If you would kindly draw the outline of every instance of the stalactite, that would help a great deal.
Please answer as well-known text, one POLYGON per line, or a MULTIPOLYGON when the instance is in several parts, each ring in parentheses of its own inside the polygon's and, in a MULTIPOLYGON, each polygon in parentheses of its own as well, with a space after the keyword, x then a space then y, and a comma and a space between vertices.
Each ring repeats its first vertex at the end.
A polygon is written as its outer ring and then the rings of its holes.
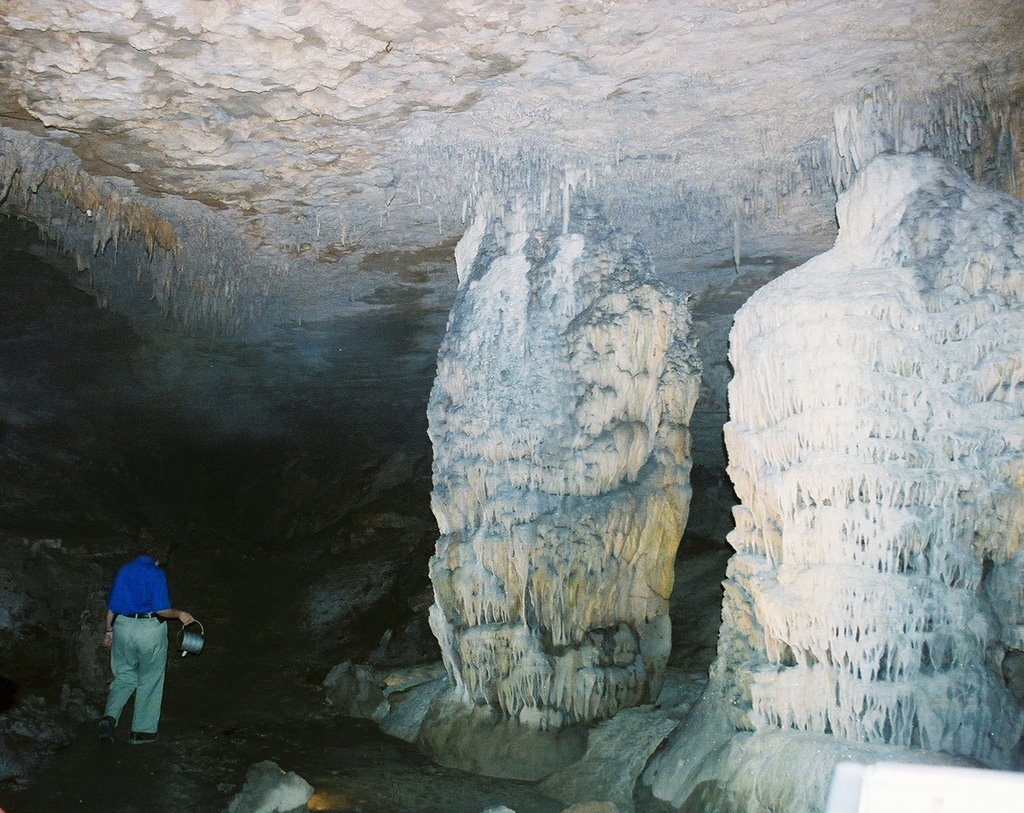
POLYGON ((1024 122, 1017 99, 994 99, 984 91, 983 80, 959 81, 921 95, 909 95, 890 81, 861 92, 852 103, 834 111, 834 139, 826 146, 825 163, 837 193, 848 188, 853 177, 876 156, 885 152, 910 153, 924 150, 939 156, 969 172, 976 181, 1002 190, 1019 198, 1024 198, 1024 122))
POLYGON ((0 211, 36 224, 44 241, 53 240, 59 253, 70 258, 79 273, 88 272, 99 301, 118 303, 128 312, 152 297, 163 311, 187 327, 231 331, 247 313, 261 314, 268 306, 273 264, 255 259, 241 236, 238 224, 232 221, 214 223, 216 216, 198 204, 171 197, 153 201, 143 199, 124 181, 91 177, 70 150, 26 133, 0 128, 0 211))

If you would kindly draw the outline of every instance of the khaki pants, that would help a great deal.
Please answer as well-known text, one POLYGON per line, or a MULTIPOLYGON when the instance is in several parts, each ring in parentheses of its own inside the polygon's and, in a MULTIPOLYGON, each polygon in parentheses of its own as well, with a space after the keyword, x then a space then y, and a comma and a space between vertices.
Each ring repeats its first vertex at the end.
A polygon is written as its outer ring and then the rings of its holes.
POLYGON ((113 677, 108 694, 105 715, 117 721, 131 696, 135 694, 132 731, 139 733, 157 733, 160 716, 167 658, 168 638, 165 625, 155 618, 141 619, 119 616, 115 619, 111 655, 111 666, 113 677))

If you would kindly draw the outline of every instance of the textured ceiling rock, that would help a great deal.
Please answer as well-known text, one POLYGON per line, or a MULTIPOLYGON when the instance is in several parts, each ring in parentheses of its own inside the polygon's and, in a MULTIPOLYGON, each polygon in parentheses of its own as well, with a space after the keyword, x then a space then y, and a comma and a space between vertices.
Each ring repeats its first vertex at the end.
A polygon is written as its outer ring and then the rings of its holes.
MULTIPOLYGON (((536 194, 547 185, 587 186, 617 225, 634 229, 651 249, 661 272, 685 271, 703 251, 735 247, 736 255, 767 233, 816 233, 830 241, 834 186, 878 150, 933 146, 964 162, 963 145, 979 150, 983 135, 1021 132, 1012 99, 1020 83, 1024 7, 1016 0, 996 2, 826 2, 590 0, 574 3, 393 0, 371 3, 313 0, 8 0, 0 11, 0 124, 57 138, 73 149, 90 175, 121 175, 146 197, 176 196, 243 213, 242 225, 228 217, 223 228, 242 232, 258 264, 290 268, 288 287, 353 285, 351 275, 377 251, 445 244, 462 232, 480 195, 488 192, 536 194), (341 283, 321 266, 343 266, 341 283)), ((1012 142, 1003 161, 1012 170, 1021 160, 1012 142)), ((201 263, 204 251, 179 263, 201 263)))

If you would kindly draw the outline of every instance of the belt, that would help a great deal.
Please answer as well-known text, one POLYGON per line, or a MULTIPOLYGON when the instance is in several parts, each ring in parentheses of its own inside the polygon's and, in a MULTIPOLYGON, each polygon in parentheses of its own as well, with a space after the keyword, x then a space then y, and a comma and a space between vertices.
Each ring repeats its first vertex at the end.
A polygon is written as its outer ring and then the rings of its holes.
POLYGON ((144 613, 128 613, 118 614, 126 617, 138 619, 144 619, 153 618, 157 617, 157 613, 153 612, 148 612, 144 613))

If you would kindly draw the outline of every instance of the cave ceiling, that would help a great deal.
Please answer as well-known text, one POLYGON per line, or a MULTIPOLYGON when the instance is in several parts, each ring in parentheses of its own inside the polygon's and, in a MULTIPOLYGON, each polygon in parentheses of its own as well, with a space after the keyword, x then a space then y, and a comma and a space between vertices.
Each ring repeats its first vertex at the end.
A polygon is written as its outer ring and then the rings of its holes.
MULTIPOLYGON (((914 2, 791 0, 582 0, 578 2, 463 0, 6 0, 0 7, 0 126, 19 137, 3 141, 5 211, 53 230, 81 228, 28 198, 48 185, 92 219, 112 196, 107 216, 173 254, 174 273, 194 280, 161 283, 166 291, 210 286, 212 262, 221 300, 178 312, 216 320, 238 310, 310 319, 351 303, 374 303, 400 287, 395 266, 440 268, 476 207, 491 194, 557 208, 567 191, 599 203, 614 224, 637 232, 650 248, 660 273, 701 284, 700 270, 750 254, 821 249, 832 240, 835 190, 869 151, 939 145, 954 153, 983 130, 1005 131, 1009 109, 1019 130, 1024 5, 1019 0, 914 2), (74 181, 54 181, 54 163, 73 167, 74 181), (21 201, 9 191, 21 176, 21 201)), ((106 250, 113 229, 108 221, 91 242, 93 256, 106 250)), ((450 272, 426 280, 451 286, 450 272)))

